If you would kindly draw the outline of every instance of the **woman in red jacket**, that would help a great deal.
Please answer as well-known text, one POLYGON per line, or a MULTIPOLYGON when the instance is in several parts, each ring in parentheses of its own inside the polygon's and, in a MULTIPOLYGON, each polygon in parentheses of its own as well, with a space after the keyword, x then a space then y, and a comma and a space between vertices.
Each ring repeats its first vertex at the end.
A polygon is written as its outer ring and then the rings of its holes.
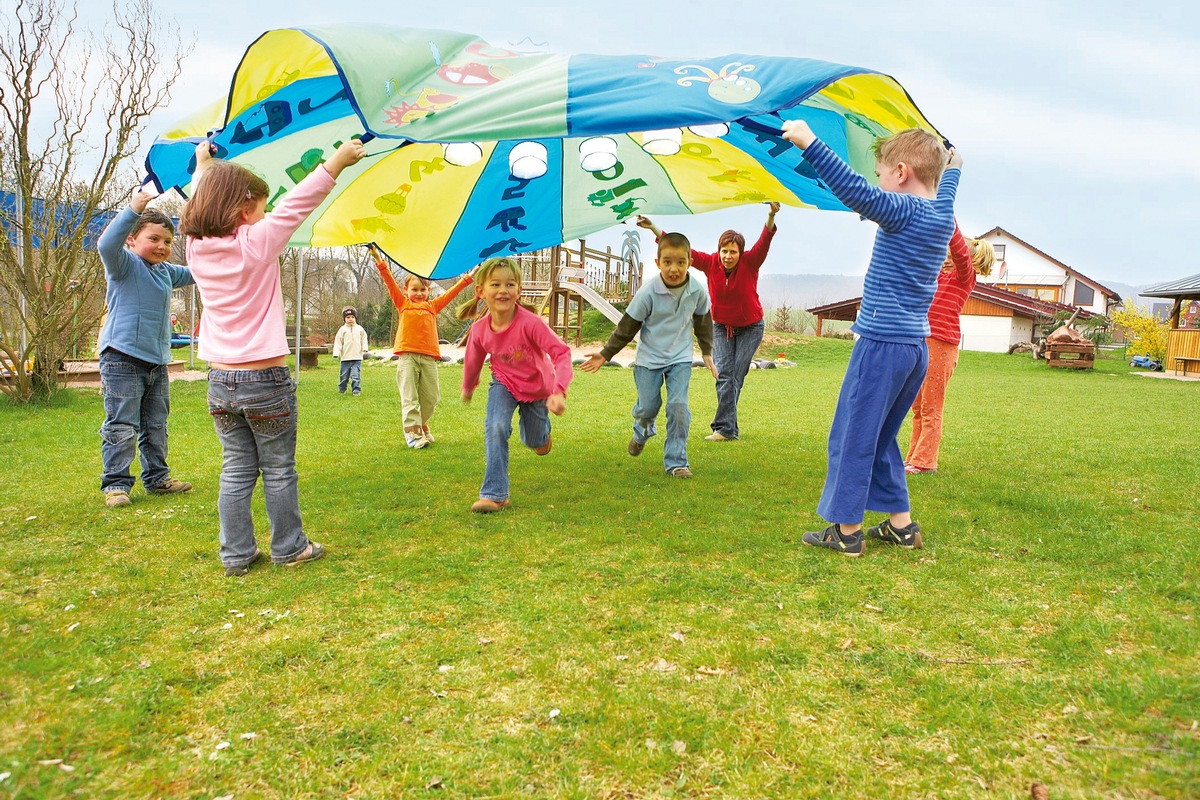
MULTIPOLYGON (((752 361, 762 341, 764 329, 764 314, 758 294, 758 276, 776 230, 774 219, 780 207, 779 202, 771 202, 769 214, 759 239, 749 250, 745 250, 745 236, 729 229, 720 236, 717 254, 692 250, 692 266, 706 274, 714 324, 714 358, 718 372, 716 387, 718 405, 711 427, 713 432, 704 438, 709 441, 725 441, 739 438, 737 407, 742 387, 752 361)), ((653 232, 657 239, 663 232, 646 217, 638 216, 637 225, 653 232)))

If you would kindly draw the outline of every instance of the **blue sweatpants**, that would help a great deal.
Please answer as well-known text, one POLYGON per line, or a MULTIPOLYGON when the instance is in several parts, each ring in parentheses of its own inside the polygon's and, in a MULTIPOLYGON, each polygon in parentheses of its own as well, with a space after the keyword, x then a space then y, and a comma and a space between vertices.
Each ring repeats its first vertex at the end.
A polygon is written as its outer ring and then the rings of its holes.
POLYGON ((854 345, 840 393, 828 441, 828 471, 818 510, 819 516, 832 523, 858 524, 862 522, 865 510, 892 513, 909 512, 910 506, 903 460, 897 440, 898 432, 922 384, 929 363, 925 341, 909 344, 880 341, 862 337, 854 345))

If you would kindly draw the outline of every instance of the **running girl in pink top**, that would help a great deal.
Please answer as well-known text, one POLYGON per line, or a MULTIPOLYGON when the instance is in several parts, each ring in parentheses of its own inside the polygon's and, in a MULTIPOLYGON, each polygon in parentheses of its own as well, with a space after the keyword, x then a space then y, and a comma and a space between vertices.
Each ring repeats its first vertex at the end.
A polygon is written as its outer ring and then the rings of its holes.
POLYGON ((491 355, 492 380, 489 387, 485 426, 486 469, 479 499, 470 509, 479 514, 499 511, 509 506, 508 448, 514 410, 520 413, 520 440, 538 455, 546 455, 552 448, 550 413, 560 416, 565 412, 565 393, 573 375, 569 348, 539 316, 520 305, 521 277, 519 266, 512 258, 495 258, 484 263, 475 274, 476 299, 460 308, 460 316, 470 319, 480 298, 488 310, 471 326, 464 361, 462 401, 469 403, 478 384, 485 355, 491 355))
POLYGON ((271 561, 290 567, 322 557, 325 548, 307 538, 302 529, 295 464, 297 399, 285 358, 290 351, 286 335, 278 259, 293 233, 330 192, 340 171, 363 158, 362 144, 355 140, 342 145, 333 156, 288 192, 268 216, 264 210, 271 190, 265 181, 240 165, 213 159, 207 140, 197 147, 193 196, 183 210, 179 231, 187 237, 186 256, 204 305, 198 335, 198 355, 210 362, 208 404, 223 451, 218 508, 220 523, 220 555, 226 576, 244 576, 263 553, 256 546, 250 500, 260 471, 271 530, 271 561))

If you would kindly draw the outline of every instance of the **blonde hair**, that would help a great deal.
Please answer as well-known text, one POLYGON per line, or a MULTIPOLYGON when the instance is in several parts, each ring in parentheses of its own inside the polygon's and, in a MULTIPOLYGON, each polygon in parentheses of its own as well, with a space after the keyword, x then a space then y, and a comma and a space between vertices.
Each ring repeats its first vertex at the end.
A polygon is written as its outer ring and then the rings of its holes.
POLYGON ((410 283, 414 281, 418 282, 423 286, 427 288, 431 285, 431 281, 414 273, 410 273, 405 278, 402 284, 403 288, 407 290, 410 283))
POLYGON ((186 203, 181 214, 179 230, 181 234, 197 238, 229 236, 241 223, 245 204, 269 197, 269 186, 263 179, 244 167, 227 161, 212 160, 205 168, 191 199, 186 203))
POLYGON ((893 168, 903 161, 911 168, 915 177, 928 187, 932 189, 936 187, 948 161, 948 152, 939 138, 927 130, 916 128, 909 128, 888 136, 876 139, 871 148, 878 162, 893 168))
MULTIPOLYGON (((514 259, 506 257, 497 257, 485 261, 475 273, 474 280, 476 287, 481 286, 490 278, 491 274, 501 269, 508 269, 514 276, 518 284, 518 294, 522 280, 522 275, 519 263, 514 259)), ((460 305, 456 312, 456 316, 462 321, 478 319, 486 312, 486 305, 481 304, 478 297, 472 297, 472 299, 460 305)))
POLYGON ((995 253, 993 245, 988 240, 969 239, 969 246, 971 250, 972 262, 976 274, 986 277, 990 276, 995 260, 995 253))

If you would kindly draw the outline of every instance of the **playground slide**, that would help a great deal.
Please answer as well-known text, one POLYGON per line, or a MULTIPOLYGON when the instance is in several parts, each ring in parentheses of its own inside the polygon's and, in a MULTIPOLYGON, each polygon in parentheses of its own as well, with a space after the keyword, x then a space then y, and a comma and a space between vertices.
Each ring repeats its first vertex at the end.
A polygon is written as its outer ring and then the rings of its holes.
POLYGON ((585 283, 562 280, 558 283, 561 288, 568 289, 578 294, 587 302, 602 313, 615 324, 619 322, 623 314, 608 302, 597 292, 585 283))

